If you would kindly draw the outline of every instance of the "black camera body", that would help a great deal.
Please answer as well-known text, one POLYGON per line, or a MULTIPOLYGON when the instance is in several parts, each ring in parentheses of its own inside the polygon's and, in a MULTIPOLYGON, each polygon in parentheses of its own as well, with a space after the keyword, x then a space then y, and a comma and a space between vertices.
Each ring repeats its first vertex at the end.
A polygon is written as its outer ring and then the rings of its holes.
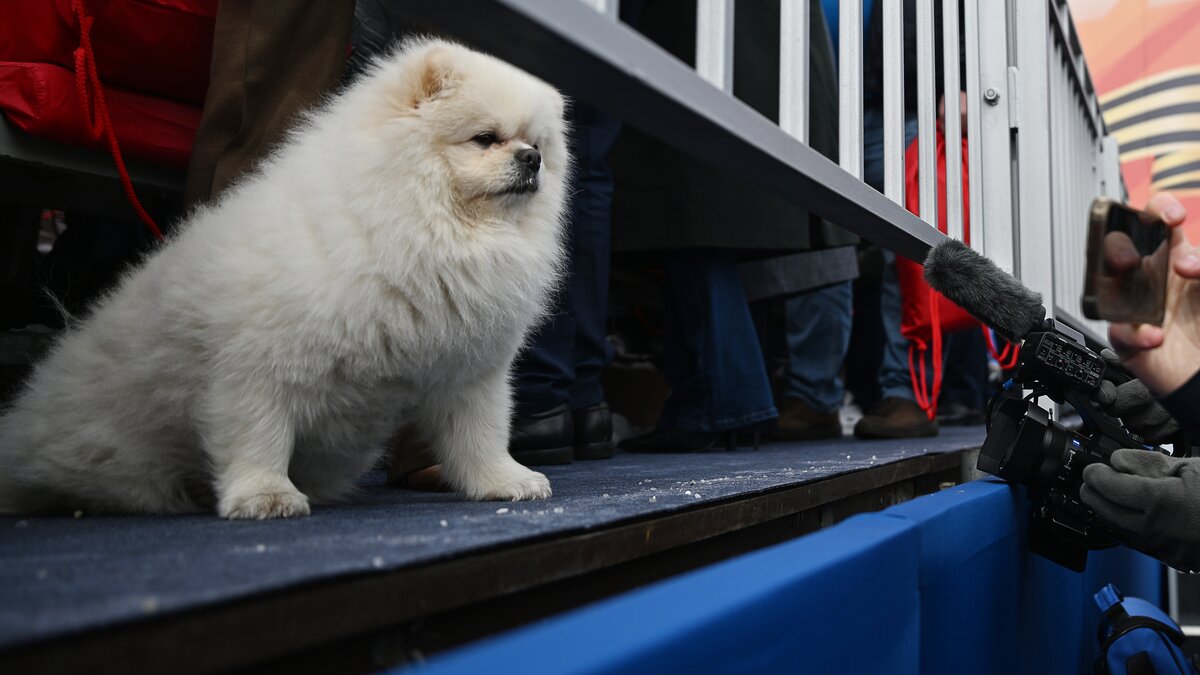
POLYGON ((1087 347, 1081 333, 1048 318, 1026 336, 1015 376, 988 405, 987 434, 976 466, 980 470, 1026 487, 1033 504, 1029 533, 1029 546, 1034 552, 1074 571, 1084 571, 1088 551, 1123 543, 1080 498, 1083 468, 1091 463, 1107 462, 1116 449, 1149 447, 1118 420, 1102 412, 1091 398, 1105 377, 1118 383, 1132 379, 1128 373, 1112 369, 1101 356, 1087 347), (1037 402, 1042 395, 1059 404, 1069 403, 1083 420, 1078 432, 1055 422, 1037 402), (1011 395, 1027 389, 1033 391, 1026 398, 1011 395))

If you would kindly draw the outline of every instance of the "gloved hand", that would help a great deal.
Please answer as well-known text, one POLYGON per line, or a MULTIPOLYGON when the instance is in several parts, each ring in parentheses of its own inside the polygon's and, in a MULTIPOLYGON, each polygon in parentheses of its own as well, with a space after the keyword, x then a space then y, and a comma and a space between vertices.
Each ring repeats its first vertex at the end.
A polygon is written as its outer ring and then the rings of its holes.
MULTIPOLYGON (((1134 379, 1117 385, 1107 379, 1103 381, 1095 397, 1103 411, 1122 420, 1126 427, 1150 443, 1157 443, 1178 432, 1180 427, 1163 406, 1159 404, 1146 386, 1140 380, 1134 379)), ((1122 360, 1112 349, 1104 349, 1100 355, 1111 365, 1120 366, 1122 360)))
POLYGON ((1120 449, 1111 454, 1111 466, 1097 463, 1087 466, 1083 472, 1082 501, 1143 551, 1182 571, 1200 570, 1200 459, 1171 457, 1143 449, 1120 449))

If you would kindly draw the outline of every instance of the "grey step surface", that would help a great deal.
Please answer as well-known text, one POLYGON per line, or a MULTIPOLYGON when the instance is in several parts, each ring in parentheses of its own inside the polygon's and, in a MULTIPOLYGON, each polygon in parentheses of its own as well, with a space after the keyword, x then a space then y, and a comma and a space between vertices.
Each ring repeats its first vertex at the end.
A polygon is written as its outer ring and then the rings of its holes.
POLYGON ((642 455, 619 453, 614 459, 543 468, 554 488, 553 498, 533 503, 467 502, 452 494, 418 492, 383 486, 381 474, 368 475, 359 494, 347 504, 314 508, 310 518, 261 522, 225 521, 210 515, 159 517, 109 516, 0 518, 0 652, 29 643, 138 621, 151 620, 228 602, 339 579, 367 577, 526 543, 606 528, 621 523, 656 517, 936 453, 947 453, 981 445, 984 435, 982 427, 944 428, 940 437, 902 441, 854 441, 767 444, 760 448, 690 454, 642 455))

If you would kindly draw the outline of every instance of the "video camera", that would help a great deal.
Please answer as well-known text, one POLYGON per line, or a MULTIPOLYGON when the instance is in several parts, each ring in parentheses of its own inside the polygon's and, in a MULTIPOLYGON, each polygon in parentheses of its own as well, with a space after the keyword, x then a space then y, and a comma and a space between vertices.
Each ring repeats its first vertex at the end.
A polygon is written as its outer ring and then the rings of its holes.
MULTIPOLYGON (((1022 343, 1019 364, 1013 377, 991 401, 987 411, 987 435, 977 463, 977 469, 1027 487, 1033 504, 1028 541, 1032 551, 1074 571, 1085 569, 1088 551, 1121 544, 1139 548, 1099 518, 1080 498, 1083 468, 1097 462, 1108 464, 1113 451, 1124 448, 1145 448, 1149 451, 1165 452, 1161 447, 1150 446, 1117 419, 1103 412, 1091 398, 1105 379, 1118 385, 1134 379, 1126 370, 1108 364, 1102 356, 1088 348, 1081 333, 1053 319, 1047 319, 1041 295, 1030 290, 990 260, 956 240, 946 240, 931 249, 925 263, 925 276, 930 285, 1011 342, 1022 343), (1077 431, 1052 420, 1049 412, 1038 404, 1043 397, 1060 404, 1069 404, 1082 419, 1077 431)), ((1187 439, 1181 436, 1173 446, 1186 455, 1187 439)))
POLYGON ((1026 334, 1016 374, 992 400, 987 410, 987 435, 977 463, 977 469, 1027 487, 1034 506, 1028 536, 1030 550, 1070 569, 1083 572, 1089 550, 1111 547, 1121 542, 1080 498, 1083 468, 1091 463, 1107 462, 1116 449, 1145 447, 1149 450, 1165 452, 1162 448, 1150 446, 1115 419, 1101 411, 1091 398, 1105 378, 1119 384, 1132 378, 1129 374, 1107 364, 1103 357, 1087 347, 1080 333, 1052 319, 1045 319, 1040 327, 1026 334), (1040 397, 1071 406, 1083 421, 1078 432, 1052 420, 1048 411, 1037 404, 1040 397), (1031 391, 1024 399, 1016 392, 1031 391))

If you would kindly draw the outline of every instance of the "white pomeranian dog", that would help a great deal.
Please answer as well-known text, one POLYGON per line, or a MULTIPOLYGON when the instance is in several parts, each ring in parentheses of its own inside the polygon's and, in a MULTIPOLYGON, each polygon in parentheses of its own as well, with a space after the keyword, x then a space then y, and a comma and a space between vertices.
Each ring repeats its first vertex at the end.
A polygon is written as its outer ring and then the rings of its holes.
POLYGON ((199 210, 85 319, 63 336, 0 420, 0 513, 59 511, 173 513, 215 509, 222 517, 262 519, 308 515, 311 504, 346 498, 360 476, 378 462, 389 435, 402 424, 442 463, 444 480, 472 500, 531 500, 551 495, 548 479, 514 461, 507 452, 511 403, 510 366, 529 329, 543 314, 562 265, 562 222, 569 165, 562 95, 545 83, 492 57, 444 41, 411 41, 309 117, 279 150, 213 204, 199 210))

